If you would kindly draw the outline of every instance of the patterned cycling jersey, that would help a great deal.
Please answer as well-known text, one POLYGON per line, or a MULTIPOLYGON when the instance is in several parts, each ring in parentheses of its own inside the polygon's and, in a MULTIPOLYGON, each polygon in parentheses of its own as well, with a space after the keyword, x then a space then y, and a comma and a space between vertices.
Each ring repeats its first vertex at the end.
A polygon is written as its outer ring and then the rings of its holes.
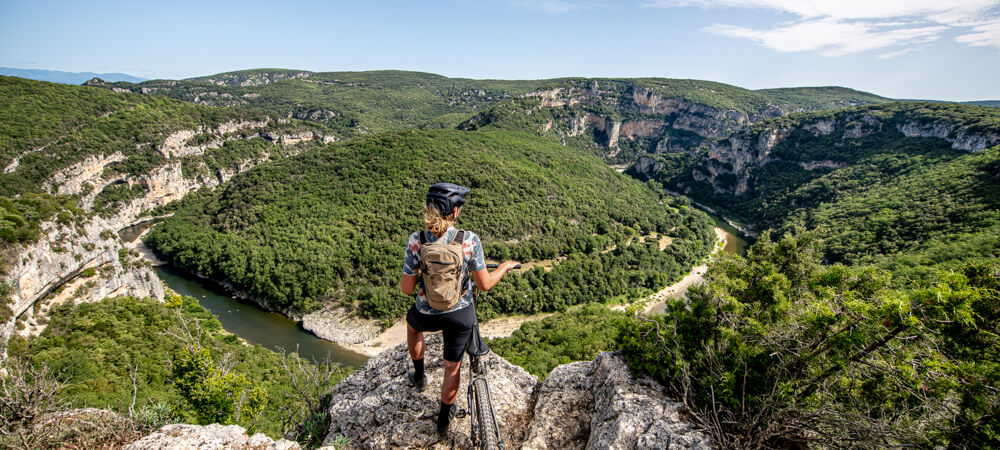
MULTIPOLYGON (((422 280, 415 296, 415 307, 422 314, 440 314, 459 310, 471 305, 473 301, 472 285, 474 281, 468 272, 483 270, 486 269, 483 248, 479 237, 471 231, 466 231, 463 242, 465 269, 463 274, 464 284, 461 297, 456 306, 447 311, 436 310, 429 305, 424 295, 424 288, 422 280)), ((404 275, 417 275, 420 266, 419 255, 420 245, 418 231, 410 235, 406 247, 403 268, 404 275)), ((450 227, 440 239, 452 240, 458 232, 454 227, 450 227)), ((430 231, 424 230, 427 242, 437 241, 430 231)))

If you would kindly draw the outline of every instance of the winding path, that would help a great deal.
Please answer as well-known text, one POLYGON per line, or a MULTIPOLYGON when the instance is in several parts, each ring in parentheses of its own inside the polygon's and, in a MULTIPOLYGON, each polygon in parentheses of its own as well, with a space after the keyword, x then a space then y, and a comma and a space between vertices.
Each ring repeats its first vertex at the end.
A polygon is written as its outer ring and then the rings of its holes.
MULTIPOLYGON (((370 356, 375 356, 384 350, 406 342, 406 321, 402 319, 372 338, 357 344, 340 344, 351 350, 370 356)), ((635 303, 645 303, 644 312, 649 313, 662 306, 667 298, 684 295, 691 286, 702 282, 708 267, 707 262, 693 268, 691 272, 678 282, 666 287, 660 291, 635 303)), ((503 316, 480 324, 480 332, 484 337, 493 338, 508 337, 524 323, 544 319, 553 313, 544 314, 503 316)), ((715 232, 718 238, 716 248, 713 257, 724 248, 727 242, 727 234, 723 229, 716 227, 715 232)), ((615 305, 610 308, 617 310, 624 310, 627 305, 615 305)))

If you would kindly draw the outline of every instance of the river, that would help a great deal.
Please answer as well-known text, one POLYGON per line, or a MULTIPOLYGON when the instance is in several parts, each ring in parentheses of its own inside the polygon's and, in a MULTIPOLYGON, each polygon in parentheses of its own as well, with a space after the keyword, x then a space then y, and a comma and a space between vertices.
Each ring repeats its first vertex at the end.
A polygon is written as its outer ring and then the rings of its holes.
POLYGON ((724 230, 726 243, 723 249, 723 252, 736 255, 745 255, 748 247, 748 243, 744 238, 740 237, 740 233, 726 221, 719 217, 706 212, 714 222, 716 227, 724 230))
MULTIPOLYGON (((357 368, 367 360, 368 356, 352 351, 332 342, 321 339, 300 327, 297 322, 281 314, 264 311, 254 304, 238 300, 211 281, 200 279, 186 272, 167 265, 162 265, 154 268, 157 275, 166 285, 180 295, 193 297, 219 320, 223 328, 252 344, 260 345, 271 350, 283 349, 289 352, 298 351, 299 355, 306 358, 321 361, 328 355, 335 361, 345 366, 357 368)), ((120 230, 119 235, 128 242, 132 242, 139 238, 150 225, 149 221, 120 230)))

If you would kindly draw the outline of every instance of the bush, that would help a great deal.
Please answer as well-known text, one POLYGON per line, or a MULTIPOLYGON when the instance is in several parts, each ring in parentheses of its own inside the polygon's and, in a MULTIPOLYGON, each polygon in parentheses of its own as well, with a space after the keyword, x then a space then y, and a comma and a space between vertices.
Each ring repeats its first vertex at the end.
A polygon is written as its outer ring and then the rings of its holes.
POLYGON ((998 404, 996 388, 1000 379, 1000 299, 997 288, 1000 271, 996 265, 969 266, 964 273, 943 272, 935 284, 913 291, 893 289, 888 273, 869 267, 821 266, 815 233, 800 233, 773 244, 765 235, 744 258, 730 257, 710 267, 706 284, 691 288, 688 298, 667 303, 667 314, 622 322, 618 341, 632 367, 660 379, 697 410, 719 445, 726 447, 781 447, 804 444, 837 447, 845 443, 865 447, 944 445, 949 442, 969 442, 980 448, 992 441, 998 404))

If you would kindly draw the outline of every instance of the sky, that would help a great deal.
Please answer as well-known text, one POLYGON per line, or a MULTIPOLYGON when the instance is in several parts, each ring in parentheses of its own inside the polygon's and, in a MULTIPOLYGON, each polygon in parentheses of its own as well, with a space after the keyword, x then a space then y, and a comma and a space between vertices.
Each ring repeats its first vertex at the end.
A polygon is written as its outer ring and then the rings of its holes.
POLYGON ((844 86, 894 98, 966 101, 1000 99, 1000 0, 601 0, 295 1, 90 1, 0 1, 0 66, 78 72, 121 72, 145 78, 178 79, 243 69, 273 67, 321 71, 396 69, 429 72, 456 78, 531 79, 565 77, 653 77, 707 79, 751 89, 804 86, 844 86))

